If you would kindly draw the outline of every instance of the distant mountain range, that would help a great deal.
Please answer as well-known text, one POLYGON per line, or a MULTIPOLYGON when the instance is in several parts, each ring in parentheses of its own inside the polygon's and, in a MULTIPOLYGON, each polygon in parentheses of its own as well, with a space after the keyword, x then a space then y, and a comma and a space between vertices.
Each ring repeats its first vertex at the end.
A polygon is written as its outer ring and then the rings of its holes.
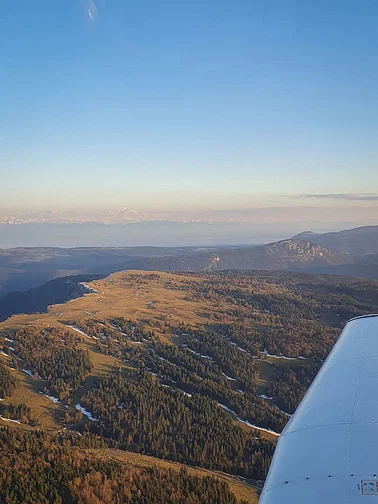
POLYGON ((294 239, 304 240, 313 243, 320 245, 329 249, 346 253, 356 256, 362 256, 374 254, 378 254, 378 226, 366 226, 349 230, 345 230, 338 232, 333 232, 321 234, 310 232, 304 232, 294 236, 294 239))
POLYGON ((97 222, 101 222, 106 224, 120 222, 136 222, 146 220, 150 217, 143 212, 138 211, 134 209, 124 207, 122 208, 99 212, 91 215, 78 215, 73 212, 54 210, 31 213, 30 212, 17 214, 0 214, 0 225, 16 225, 36 223, 76 223, 97 222))
POLYGON ((233 269, 282 270, 351 275, 374 279, 378 279, 378 226, 369 226, 338 232, 321 234, 305 232, 288 239, 260 246, 200 247, 139 247, 117 248, 23 248, 0 250, 0 297, 14 291, 24 291, 59 277, 88 274, 95 275, 106 275, 116 271, 127 269, 179 271, 209 271, 233 269))
POLYGON ((195 253, 196 249, 175 247, 168 247, 98 248, 65 248, 45 247, 30 248, 0 249, 0 296, 13 291, 23 290, 36 287, 47 281, 60 277, 84 274, 106 274, 123 269, 130 266, 139 269, 143 269, 143 263, 151 257, 182 255, 190 253, 195 253))

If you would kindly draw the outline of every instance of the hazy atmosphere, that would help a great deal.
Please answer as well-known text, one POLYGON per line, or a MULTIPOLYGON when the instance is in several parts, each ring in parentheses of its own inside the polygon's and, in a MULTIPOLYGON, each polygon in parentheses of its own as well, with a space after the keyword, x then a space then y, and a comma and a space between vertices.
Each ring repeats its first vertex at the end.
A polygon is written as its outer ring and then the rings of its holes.
POLYGON ((376 24, 378 10, 375 2, 341 0, 313 2, 289 0, 200 2, 93 0, 38 1, 19 0, 3 3, 0 16, 2 73, 0 81, 0 151, 2 195, 0 205, 0 246, 51 244, 56 245, 98 245, 259 243, 309 229, 316 231, 339 230, 378 222, 378 145, 376 141, 378 110, 377 67, 373 65, 378 47, 376 24), (98 227, 85 225, 70 228, 69 224, 96 222, 98 227), (35 227, 36 223, 49 223, 44 227, 35 227))

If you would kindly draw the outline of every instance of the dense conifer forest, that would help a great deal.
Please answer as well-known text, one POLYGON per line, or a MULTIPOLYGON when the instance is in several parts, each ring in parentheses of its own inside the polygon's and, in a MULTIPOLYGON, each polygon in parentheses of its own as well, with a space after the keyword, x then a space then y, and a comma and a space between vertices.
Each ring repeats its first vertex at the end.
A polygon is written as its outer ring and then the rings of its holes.
POLYGON ((0 398, 3 399, 7 396, 11 396, 14 392, 18 384, 18 380, 14 377, 4 364, 0 360, 0 398))
POLYGON ((237 500, 228 488, 227 484, 212 477, 198 477, 190 475, 185 469, 179 470, 160 469, 152 467, 140 467, 113 461, 106 461, 87 453, 85 449, 95 446, 99 448, 104 445, 95 440, 70 436, 54 435, 42 432, 33 434, 8 429, 0 428, 0 502, 7 504, 147 504, 206 504, 210 503, 229 504, 248 504, 237 500))
POLYGON ((276 379, 270 384, 267 390, 267 395, 272 397, 276 406, 292 415, 318 372, 319 366, 311 366, 305 364, 283 368, 277 367, 278 373, 276 379))
POLYGON ((30 327, 13 332, 13 343, 17 357, 23 361, 25 367, 30 373, 47 382, 49 392, 60 399, 67 398, 72 390, 77 390, 85 381, 91 368, 89 352, 75 347, 75 338, 67 331, 63 329, 57 329, 47 328, 41 331, 30 327))
POLYGON ((85 408, 91 411, 94 421, 90 421, 90 430, 106 439, 115 439, 118 448, 124 449, 212 469, 216 469, 258 479, 265 476, 273 450, 272 444, 261 440, 253 433, 248 434, 245 430, 233 423, 231 417, 213 401, 199 394, 189 397, 182 393, 162 386, 146 373, 141 372, 125 379, 120 375, 102 379, 98 384, 98 390, 89 392, 81 401, 85 408))

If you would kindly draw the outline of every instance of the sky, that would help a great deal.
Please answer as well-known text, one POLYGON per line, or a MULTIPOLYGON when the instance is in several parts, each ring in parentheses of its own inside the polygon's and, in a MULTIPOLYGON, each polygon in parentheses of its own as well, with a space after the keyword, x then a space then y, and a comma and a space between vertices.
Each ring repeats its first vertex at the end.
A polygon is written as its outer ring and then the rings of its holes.
MULTIPOLYGON (((54 215, 74 220, 114 220, 117 209, 131 209, 139 220, 176 219, 271 222, 289 221, 304 210, 299 226, 323 228, 378 223, 378 83, 378 3, 374 0, 200 0, 184 2, 168 0, 2 0, 0 8, 0 187, 0 223, 15 219, 38 221, 54 215)), ((133 218, 128 210, 122 215, 127 221, 133 218)))

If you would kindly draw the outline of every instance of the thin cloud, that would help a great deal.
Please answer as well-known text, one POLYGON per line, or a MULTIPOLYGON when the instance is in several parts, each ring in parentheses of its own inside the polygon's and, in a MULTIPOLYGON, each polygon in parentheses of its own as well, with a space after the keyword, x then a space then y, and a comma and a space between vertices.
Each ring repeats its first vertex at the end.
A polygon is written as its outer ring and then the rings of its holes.
POLYGON ((334 200, 355 201, 378 201, 378 194, 358 193, 347 194, 339 193, 334 194, 305 194, 292 197, 298 199, 330 199, 334 200))
POLYGON ((98 8, 96 3, 95 0, 83 0, 83 4, 86 14, 91 22, 93 23, 91 24, 96 24, 96 23, 98 16, 98 8))

